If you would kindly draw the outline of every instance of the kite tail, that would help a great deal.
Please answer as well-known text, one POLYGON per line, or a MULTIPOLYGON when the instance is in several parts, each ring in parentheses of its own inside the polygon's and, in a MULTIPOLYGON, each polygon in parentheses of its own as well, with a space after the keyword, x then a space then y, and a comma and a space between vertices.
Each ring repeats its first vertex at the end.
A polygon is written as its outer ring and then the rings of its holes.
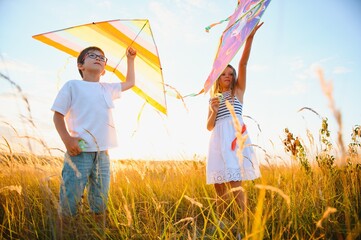
POLYGON ((171 89, 176 93, 174 94, 173 94, 168 91, 166 91, 167 94, 172 96, 176 98, 181 100, 184 106, 184 107, 187 111, 187 112, 189 111, 186 104, 184 100, 184 98, 176 88, 168 84, 164 83, 163 82, 164 86, 165 86, 171 89))
POLYGON ((132 136, 133 138, 136 133, 138 129, 140 123, 140 119, 144 109, 147 103, 147 101, 145 101, 140 110, 138 113, 137 118, 137 125, 135 130, 133 131, 132 136))
POLYGON ((208 32, 209 32, 210 29, 217 25, 221 24, 226 21, 229 21, 230 17, 229 17, 225 19, 215 23, 208 25, 210 26, 205 27, 205 31, 208 32))
MULTIPOLYGON (((225 19, 215 23, 210 24, 209 26, 205 27, 205 31, 208 32, 209 32, 210 29, 217 25, 221 24, 226 21, 230 21, 229 20, 231 16, 229 16, 229 17, 225 19)), ((237 7, 240 3, 240 0, 237 1, 237 7)))
POLYGON ((182 97, 182 98, 191 97, 195 97, 203 93, 204 93, 204 89, 203 88, 200 92, 196 93, 194 93, 188 94, 182 97))

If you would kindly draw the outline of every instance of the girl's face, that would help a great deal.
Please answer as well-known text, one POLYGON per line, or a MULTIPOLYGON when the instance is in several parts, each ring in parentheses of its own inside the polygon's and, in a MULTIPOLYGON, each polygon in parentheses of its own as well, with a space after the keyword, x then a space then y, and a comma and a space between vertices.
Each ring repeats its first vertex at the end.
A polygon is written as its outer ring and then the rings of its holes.
POLYGON ((234 74, 232 69, 233 68, 227 67, 220 76, 219 81, 220 88, 224 91, 230 90, 232 83, 234 80, 234 74))

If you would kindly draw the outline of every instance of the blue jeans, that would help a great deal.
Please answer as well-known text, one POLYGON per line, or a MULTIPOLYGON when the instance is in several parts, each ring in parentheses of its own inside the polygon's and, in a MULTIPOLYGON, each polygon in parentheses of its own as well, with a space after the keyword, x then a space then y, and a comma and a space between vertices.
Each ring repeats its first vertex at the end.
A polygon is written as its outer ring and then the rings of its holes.
POLYGON ((110 181, 110 161, 107 151, 103 151, 99 152, 83 152, 76 156, 70 157, 66 152, 62 174, 62 180, 60 190, 60 214, 69 216, 73 216, 77 214, 78 207, 81 205, 82 196, 86 186, 88 191, 88 201, 91 211, 97 214, 100 214, 105 212, 107 204, 110 181))

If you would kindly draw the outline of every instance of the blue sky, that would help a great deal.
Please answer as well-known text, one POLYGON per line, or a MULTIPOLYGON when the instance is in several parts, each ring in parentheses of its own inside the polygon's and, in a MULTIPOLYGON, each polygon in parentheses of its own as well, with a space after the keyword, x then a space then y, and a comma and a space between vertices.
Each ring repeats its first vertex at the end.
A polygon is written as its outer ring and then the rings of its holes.
MULTIPOLYGON (((204 27, 230 16, 236 7, 237 0, 158 0, 119 1, 103 0, 53 1, 0 0, 0 73, 8 77, 22 88, 22 96, 5 78, 0 78, 0 119, 1 149, 6 149, 4 138, 10 143, 13 149, 28 151, 27 141, 15 135, 28 136, 42 140, 51 148, 64 149, 53 125, 50 108, 59 88, 69 79, 79 78, 74 59, 56 49, 32 39, 32 35, 96 21, 139 18, 149 19, 163 67, 164 81, 185 95, 199 91, 210 72, 220 37, 226 23, 211 29, 210 34, 204 31, 204 27), (28 99, 35 128, 29 122, 29 115, 22 97, 28 99)), ((360 92, 361 78, 361 3, 357 0, 322 0, 318 1, 272 0, 262 19, 265 23, 256 35, 248 67, 248 79, 244 105, 244 115, 251 116, 246 121, 253 142, 266 150, 269 155, 283 155, 283 130, 286 126, 296 135, 302 137, 307 145, 306 129, 310 129, 317 141, 321 120, 310 111, 297 112, 303 107, 309 107, 328 119, 332 136, 335 140, 338 128, 328 104, 327 98, 323 95, 315 70, 319 67, 323 69, 326 79, 333 82, 335 104, 342 114, 344 139, 348 144, 352 127, 361 123, 360 92), (256 122, 261 127, 259 132, 256 122)), ((206 155, 209 135, 206 126, 208 95, 185 98, 186 108, 180 100, 167 95, 168 116, 161 115, 147 106, 138 122, 137 118, 143 101, 129 90, 118 103, 114 112, 120 146, 112 151, 113 158, 180 159, 189 159, 197 156, 201 158, 206 155)), ((42 148, 32 139, 32 150, 42 152, 42 148)), ((115 80, 111 73, 107 73, 102 81, 115 80)), ((237 65, 241 50, 230 64, 237 65)), ((60 155, 60 151, 53 150, 51 154, 60 155)))

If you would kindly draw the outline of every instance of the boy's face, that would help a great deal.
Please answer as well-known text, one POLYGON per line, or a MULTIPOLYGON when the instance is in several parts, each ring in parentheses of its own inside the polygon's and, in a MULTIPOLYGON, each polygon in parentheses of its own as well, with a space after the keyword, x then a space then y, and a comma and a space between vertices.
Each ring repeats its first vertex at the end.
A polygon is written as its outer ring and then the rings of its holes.
POLYGON ((103 54, 102 52, 95 50, 94 51, 90 51, 85 54, 83 64, 78 64, 78 68, 83 72, 84 75, 84 70, 85 71, 96 73, 102 75, 104 74, 105 64, 106 66, 107 59, 103 54))

